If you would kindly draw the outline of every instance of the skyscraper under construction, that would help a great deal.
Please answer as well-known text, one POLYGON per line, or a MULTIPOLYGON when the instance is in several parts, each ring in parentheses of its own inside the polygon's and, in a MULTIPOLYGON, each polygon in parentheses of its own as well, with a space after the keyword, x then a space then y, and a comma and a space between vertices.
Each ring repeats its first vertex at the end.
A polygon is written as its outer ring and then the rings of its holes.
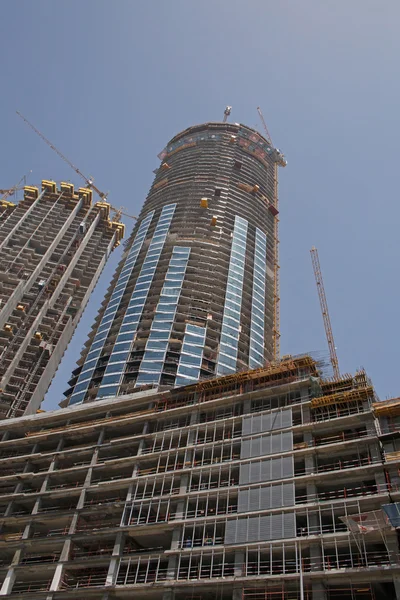
POLYGON ((109 220, 109 205, 104 202, 92 203, 92 190, 83 187, 76 191, 71 183, 62 183, 59 190, 55 182, 44 180, 41 192, 35 187, 24 187, 24 199, 16 204, 6 201, 0 202, 0 246, 2 259, 0 265, 0 418, 14 417, 37 411, 108 257, 123 236, 124 224, 109 220))
POLYGON ((277 205, 277 166, 286 164, 284 156, 256 131, 243 125, 224 122, 193 126, 175 136, 160 155, 161 163, 128 245, 66 393, 68 405, 103 397, 125 394, 143 385, 175 387, 192 383, 202 379, 262 366, 276 355, 279 342, 278 324, 277 243, 278 210, 277 205))
POLYGON ((161 156, 161 166, 71 383, 65 409, 0 422, 0 597, 44 600, 71 599, 113 600, 133 598, 153 600, 400 600, 400 560, 398 538, 400 523, 400 398, 379 402, 364 370, 326 380, 323 365, 306 354, 264 364, 278 351, 277 221, 276 169, 285 159, 254 131, 243 126, 220 123, 190 128, 172 140, 161 156))

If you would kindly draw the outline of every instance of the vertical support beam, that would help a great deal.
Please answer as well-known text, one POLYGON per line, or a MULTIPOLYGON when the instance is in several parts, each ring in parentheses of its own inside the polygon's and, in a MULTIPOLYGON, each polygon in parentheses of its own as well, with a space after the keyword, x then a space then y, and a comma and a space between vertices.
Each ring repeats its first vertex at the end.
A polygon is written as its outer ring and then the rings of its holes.
POLYGON ((119 562, 120 564, 120 558, 123 552, 124 544, 125 540, 125 536, 124 532, 118 532, 116 538, 112 555, 109 566, 105 585, 110 586, 115 585, 116 580, 118 572, 119 562))

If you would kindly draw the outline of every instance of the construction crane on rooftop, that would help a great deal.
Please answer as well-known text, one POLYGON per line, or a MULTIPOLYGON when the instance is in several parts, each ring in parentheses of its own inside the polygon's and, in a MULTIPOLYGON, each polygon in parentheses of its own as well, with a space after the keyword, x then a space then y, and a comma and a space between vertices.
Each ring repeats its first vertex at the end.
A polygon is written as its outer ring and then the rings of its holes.
MULTIPOLYGON (((102 201, 107 201, 108 192, 106 193, 102 192, 94 183, 93 179, 85 176, 80 169, 73 164, 69 159, 62 154, 60 150, 51 143, 31 122, 18 111, 16 111, 17 115, 46 143, 53 151, 77 173, 86 183, 88 188, 92 189, 95 191, 102 201)), ((119 220, 122 215, 136 220, 138 218, 122 211, 123 207, 117 208, 110 204, 110 208, 115 214, 115 220, 119 220)))
POLYGON ((15 187, 7 189, 0 189, 0 194, 5 194, 6 196, 0 199, 5 200, 6 200, 7 197, 14 194, 16 191, 21 190, 24 188, 22 187, 16 187, 15 185, 15 187))
POLYGON ((262 112, 260 107, 257 107, 257 110, 265 132, 267 141, 273 146, 272 139, 271 137, 267 126, 262 112))
POLYGON ((6 189, 0 189, 0 194, 4 195, 2 196, 1 201, 6 201, 8 197, 14 194, 15 192, 23 189, 23 186, 19 186, 23 181, 25 185, 27 176, 28 175, 33 171, 30 170, 28 174, 22 177, 12 188, 6 189))
POLYGON ((317 248, 313 247, 310 251, 313 268, 315 277, 324 324, 329 349, 331 365, 333 369, 334 377, 338 379, 340 375, 339 367, 330 319, 322 275, 317 248))

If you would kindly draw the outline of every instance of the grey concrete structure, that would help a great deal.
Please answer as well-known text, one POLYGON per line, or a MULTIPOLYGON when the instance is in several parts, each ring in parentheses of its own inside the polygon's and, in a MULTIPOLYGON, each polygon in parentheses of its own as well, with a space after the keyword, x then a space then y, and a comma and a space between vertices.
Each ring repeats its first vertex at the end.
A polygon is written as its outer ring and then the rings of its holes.
POLYGON ((184 385, 203 379, 265 365, 274 355, 278 341, 277 242, 278 209, 277 204, 277 169, 286 164, 284 156, 256 131, 243 125, 227 123, 208 123, 192 127, 176 135, 160 155, 161 162, 131 238, 66 393, 68 404, 76 404, 108 396, 124 395, 141 386, 168 387, 184 385))
POLYGON ((109 220, 109 205, 103 202, 93 204, 91 190, 81 187, 76 193, 72 184, 62 182, 59 190, 55 182, 43 180, 41 193, 36 187, 25 187, 23 200, 16 204, 2 202, 0 208, 0 246, 2 259, 0 263, 0 418, 9 418, 36 411, 41 403, 106 261, 110 253, 123 235, 124 225, 109 220))
POLYGON ((150 390, 0 423, 0 597, 43 600, 74 599, 115 600, 119 599, 182 600, 390 600, 400 599, 400 564, 397 531, 400 521, 400 399, 375 404, 375 394, 364 372, 332 382, 321 379, 317 363, 305 355, 268 367, 165 391, 150 390))

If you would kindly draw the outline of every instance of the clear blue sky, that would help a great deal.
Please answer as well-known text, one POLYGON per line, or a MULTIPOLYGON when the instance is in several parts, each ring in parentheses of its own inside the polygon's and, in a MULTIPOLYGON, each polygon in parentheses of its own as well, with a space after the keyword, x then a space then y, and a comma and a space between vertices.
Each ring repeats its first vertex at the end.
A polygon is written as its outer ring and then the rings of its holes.
MULTIPOLYGON (((341 369, 349 373, 364 365, 382 398, 400 393, 397 374, 399 350, 398 281, 400 207, 398 197, 398 151, 400 88, 398 73, 400 4, 397 0, 323 0, 168 0, 137 1, 133 0, 3 0, 1 7, 1 167, 0 187, 11 186, 31 168, 30 184, 40 183, 41 178, 79 182, 72 171, 14 114, 18 108, 85 172, 94 176, 98 187, 110 191, 110 202, 138 213, 151 183, 158 153, 175 133, 192 124, 221 119, 226 104, 233 105, 232 120, 252 126, 259 125, 256 105, 261 105, 275 144, 287 155, 288 167, 280 170, 281 236, 281 324, 283 353, 327 350, 309 253, 312 244, 319 249, 341 369)), ((46 409, 57 407, 118 258, 114 252, 44 403, 46 409)))

